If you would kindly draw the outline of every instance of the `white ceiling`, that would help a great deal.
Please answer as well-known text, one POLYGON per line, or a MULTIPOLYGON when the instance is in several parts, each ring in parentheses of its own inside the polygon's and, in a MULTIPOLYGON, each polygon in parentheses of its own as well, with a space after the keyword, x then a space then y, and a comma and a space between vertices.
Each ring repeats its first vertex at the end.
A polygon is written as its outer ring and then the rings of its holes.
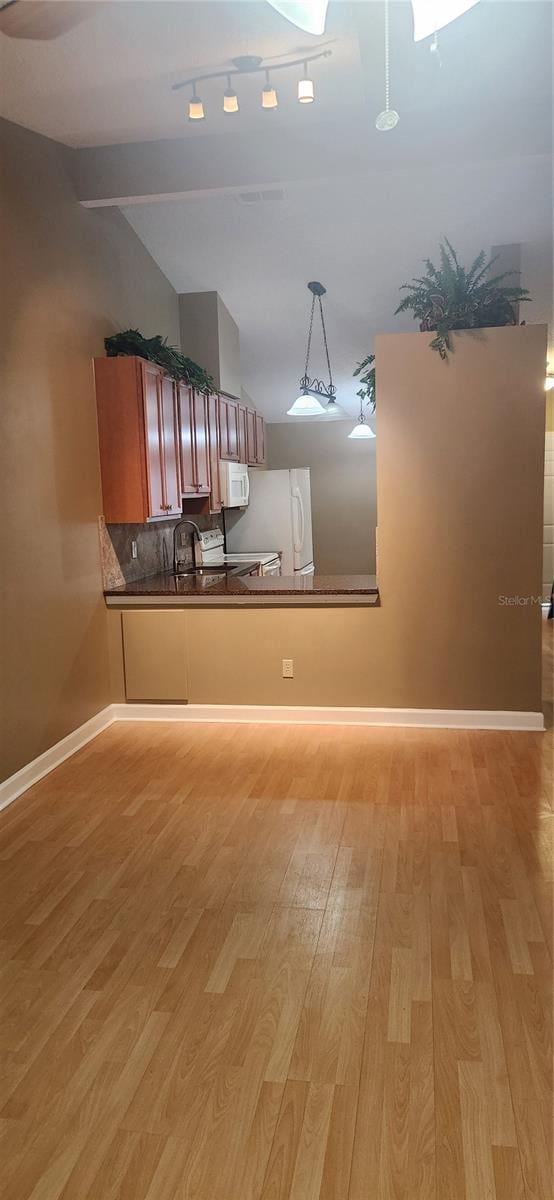
MULTIPOLYGON (((413 44, 410 5, 404 0, 391 3, 391 101, 401 114, 398 129, 387 135, 375 133, 374 118, 383 105, 383 5, 381 0, 331 0, 326 34, 319 39, 298 31, 261 0, 110 0, 88 5, 92 14, 71 32, 51 42, 16 42, 0 35, 1 111, 5 117, 77 148, 151 139, 196 138, 196 151, 210 164, 211 187, 205 196, 128 206, 125 215, 177 291, 217 289, 240 327, 244 386, 270 419, 282 420, 302 372, 309 303, 306 282, 316 277, 325 284, 328 334, 339 399, 352 412, 356 406, 352 367, 370 349, 376 331, 413 327, 408 319, 394 318, 400 284, 414 273, 444 234, 468 257, 493 244, 522 242, 524 281, 535 297, 525 312, 528 320, 550 319, 552 287, 551 210, 551 4, 542 0, 484 0, 440 34, 441 68, 430 54, 428 42, 413 44), (171 84, 195 72, 225 67, 235 55, 248 52, 277 57, 319 50, 327 44, 334 56, 313 68, 318 103, 300 107, 294 100, 294 75, 277 76, 281 106, 275 114, 260 111, 259 80, 240 81, 241 111, 235 119, 220 113, 221 84, 210 84, 202 91, 208 118, 200 125, 186 123, 184 93, 171 91, 171 84), (324 147, 328 164, 327 181, 301 183, 284 171, 278 197, 245 208, 227 188, 217 158, 218 135, 226 134, 238 150, 259 129, 268 131, 260 161, 260 180, 269 176, 272 131, 310 130, 308 145, 324 147), (357 174, 338 177, 333 163, 339 144, 352 146, 360 161, 357 174)), ((322 374, 323 362, 314 355, 313 373, 322 374)))
MULTIPOLYGON (((192 75, 225 69, 237 55, 252 53, 279 62, 283 55, 295 57, 329 47, 334 55, 314 73, 321 107, 360 101, 361 77, 355 19, 356 3, 332 3, 326 36, 314 37, 295 28, 263 0, 101 0, 97 3, 79 0, 79 7, 90 10, 89 18, 64 35, 48 42, 15 40, 0 35, 1 109, 2 116, 73 147, 182 136, 198 136, 200 131, 185 118, 190 90, 173 92, 172 85, 192 75)), ((240 81, 241 128, 271 119, 275 115, 261 112, 259 97, 263 76, 240 81)), ((202 93, 210 119, 209 131, 230 126, 220 107, 225 80, 203 85, 202 93)), ((280 92, 280 122, 297 109, 293 94, 296 76, 280 72, 276 82, 280 92)))
MULTIPOLYGON (((438 239, 445 234, 467 259, 483 247, 521 241, 524 245, 524 275, 537 301, 527 319, 548 319, 551 301, 550 188, 550 166, 546 158, 481 166, 388 173, 327 183, 286 186, 283 198, 243 207, 233 194, 125 208, 124 214, 178 292, 216 289, 240 326, 243 385, 269 419, 283 420, 303 371, 310 298, 306 281, 319 278, 329 290, 324 302, 332 364, 341 403, 351 412, 356 410, 354 366, 371 349, 375 332, 415 328, 409 317, 394 317, 401 284, 421 269, 421 259, 436 252, 438 239)), ((323 350, 315 339, 311 373, 324 374, 323 350)))

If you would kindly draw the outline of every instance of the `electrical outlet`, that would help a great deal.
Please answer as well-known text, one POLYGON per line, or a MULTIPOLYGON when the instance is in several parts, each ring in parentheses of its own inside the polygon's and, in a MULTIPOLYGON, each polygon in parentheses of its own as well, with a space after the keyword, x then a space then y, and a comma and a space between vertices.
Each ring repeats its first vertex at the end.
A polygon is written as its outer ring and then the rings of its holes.
POLYGON ((292 659, 282 659, 282 674, 283 678, 294 678, 294 663, 292 659))
POLYGON ((132 539, 131 544, 131 555, 132 559, 137 559, 138 555, 137 545, 137 541, 132 539))

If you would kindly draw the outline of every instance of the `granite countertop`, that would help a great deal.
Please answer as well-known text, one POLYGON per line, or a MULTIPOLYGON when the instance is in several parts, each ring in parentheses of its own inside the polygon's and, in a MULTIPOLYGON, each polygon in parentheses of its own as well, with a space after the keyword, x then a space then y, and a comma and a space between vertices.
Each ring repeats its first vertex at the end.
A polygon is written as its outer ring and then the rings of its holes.
MULTIPOLYGON (((106 602, 110 607, 148 602, 178 604, 203 603, 221 605, 273 603, 314 603, 321 602, 378 604, 378 592, 376 576, 362 574, 343 575, 269 576, 255 576, 234 572, 218 572, 216 567, 211 575, 175 577, 171 572, 156 574, 105 591, 106 602)), ((241 564, 241 573, 249 569, 248 564, 241 564)))

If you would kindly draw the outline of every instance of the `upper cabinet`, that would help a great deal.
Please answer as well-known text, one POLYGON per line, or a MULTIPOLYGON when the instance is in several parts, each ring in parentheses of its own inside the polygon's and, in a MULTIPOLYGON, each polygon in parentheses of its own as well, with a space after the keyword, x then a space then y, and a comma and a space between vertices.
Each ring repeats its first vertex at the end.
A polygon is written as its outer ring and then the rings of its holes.
POLYGON ((221 490, 219 464, 220 460, 219 401, 217 394, 211 394, 206 399, 206 404, 208 427, 208 441, 210 484, 210 513, 221 512, 221 490))
POLYGON ((239 445, 240 461, 252 466, 265 465, 265 430, 263 418, 252 409, 239 405, 239 445))
POLYGON ((265 463, 264 424, 262 416, 227 395, 206 395, 173 380, 157 365, 136 357, 116 357, 95 359, 95 371, 104 516, 108 523, 141 523, 181 516, 183 500, 204 501, 203 511, 217 512, 221 510, 219 459, 246 462, 253 466, 265 463))
POLYGON ((257 413, 255 414, 256 436, 256 465, 264 465, 266 460, 265 441, 265 424, 263 418, 257 413))
POLYGON ((181 500, 178 402, 175 385, 158 366, 136 357, 116 357, 95 359, 95 373, 104 516, 108 523, 141 523, 178 516, 182 510, 181 500))
POLYGON ((203 393, 199 393, 184 383, 177 384, 178 409, 181 489, 183 496, 201 496, 210 494, 210 478, 209 459, 207 398, 203 393))
POLYGON ((220 395, 219 400, 220 455, 221 459, 235 461, 240 461, 239 456, 239 401, 225 395, 220 395))

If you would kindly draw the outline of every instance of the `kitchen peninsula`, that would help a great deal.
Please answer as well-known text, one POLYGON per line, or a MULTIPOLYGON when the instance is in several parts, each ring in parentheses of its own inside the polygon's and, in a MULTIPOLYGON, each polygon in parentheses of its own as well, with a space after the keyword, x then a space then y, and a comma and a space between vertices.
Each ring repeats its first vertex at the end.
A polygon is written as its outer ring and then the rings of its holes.
POLYGON ((110 607, 123 608, 147 605, 151 607, 187 607, 191 606, 214 607, 305 605, 353 605, 376 606, 379 602, 376 576, 363 574, 357 575, 261 576, 248 574, 248 565, 244 569, 226 573, 218 572, 177 576, 169 572, 152 575, 105 591, 106 604, 110 607))

